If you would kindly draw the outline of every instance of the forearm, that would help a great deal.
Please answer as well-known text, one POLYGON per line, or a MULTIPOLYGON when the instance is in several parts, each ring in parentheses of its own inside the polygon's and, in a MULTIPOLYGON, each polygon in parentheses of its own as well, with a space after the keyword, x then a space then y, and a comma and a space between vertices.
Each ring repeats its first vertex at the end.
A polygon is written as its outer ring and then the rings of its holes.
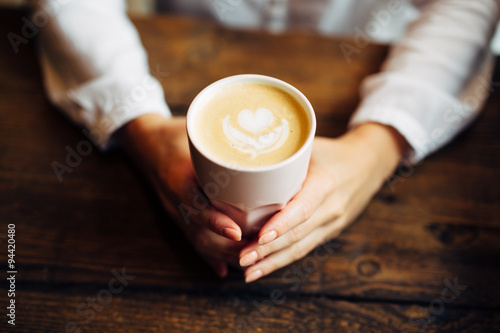
POLYGON ((155 181, 150 177, 155 177, 160 172, 161 166, 161 161, 168 158, 169 151, 174 147, 178 140, 179 129, 183 127, 177 125, 183 122, 183 119, 177 118, 167 118, 157 114, 152 113, 140 116, 130 121, 120 128, 114 135, 118 147, 127 153, 137 166, 150 180, 155 181))
POLYGON ((144 146, 148 144, 149 140, 148 137, 161 128, 168 120, 160 115, 152 113, 140 116, 127 123, 118 130, 115 134, 116 140, 120 148, 129 153, 134 154, 142 150, 144 146))
POLYGON ((352 158, 358 160, 360 164, 369 166, 369 172, 378 177, 380 182, 386 180, 394 171, 400 163, 405 153, 409 149, 409 145, 403 136, 397 130, 392 127, 377 123, 371 122, 367 122, 351 129, 341 138, 346 144, 351 146, 355 154, 352 158))
POLYGON ((101 1, 92 0, 84 1, 70 1, 61 4, 57 1, 41 1, 33 8, 34 12, 43 10, 48 13, 48 23, 41 29, 39 54, 46 89, 50 99, 75 122, 88 128, 96 141, 103 148, 107 147, 112 133, 128 121, 146 113, 154 112, 168 117, 169 112, 164 100, 162 87, 157 80, 150 75, 147 61, 147 57, 136 30, 126 15, 124 1, 119 0, 101 1))
POLYGON ((477 1, 453 1, 444 0, 431 2, 422 10, 422 15, 408 30, 404 38, 392 47, 387 59, 382 67, 381 72, 367 78, 361 88, 362 102, 350 121, 352 127, 368 121, 377 122, 394 127, 406 138, 411 147, 410 154, 405 158, 410 162, 416 163, 446 143, 477 116, 486 97, 482 92, 486 91, 489 83, 488 47, 499 12, 499 3, 493 0, 477 1))

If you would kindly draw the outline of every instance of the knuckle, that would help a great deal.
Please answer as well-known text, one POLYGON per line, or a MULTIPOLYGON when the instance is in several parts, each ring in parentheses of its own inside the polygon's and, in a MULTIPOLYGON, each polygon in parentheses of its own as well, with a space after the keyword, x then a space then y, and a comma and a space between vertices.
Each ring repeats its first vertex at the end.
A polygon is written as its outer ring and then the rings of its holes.
POLYGON ((291 243, 295 243, 302 239, 303 235, 303 228, 302 224, 300 224, 290 230, 289 233, 289 240, 291 243))
POLYGON ((348 199, 345 195, 339 194, 338 194, 333 197, 330 198, 327 203, 332 207, 329 214, 329 218, 330 220, 334 220, 340 218, 346 214, 348 210, 348 199))
POLYGON ((286 232, 289 228, 289 220, 287 215, 286 214, 282 214, 278 224, 277 227, 277 228, 279 235, 281 235, 286 232))
POLYGON ((261 259, 265 257, 272 252, 272 249, 270 244, 269 243, 267 244, 258 246, 255 250, 258 254, 259 259, 261 259))
POLYGON ((206 223, 208 224, 207 226, 211 229, 217 232, 219 232, 218 227, 218 216, 214 211, 210 209, 207 213, 206 223))
POLYGON ((293 261, 297 261, 303 258, 305 255, 306 254, 301 246, 297 243, 296 243, 292 245, 290 251, 291 249, 291 257, 293 261))
POLYGON ((309 200, 303 200, 300 207, 301 207, 301 216, 303 221, 304 221, 310 218, 314 210, 314 204, 309 200))
POLYGON ((327 173, 323 176, 325 177, 322 179, 324 185, 323 188, 325 192, 328 192, 335 188, 337 188, 339 184, 337 177, 337 175, 333 173, 327 173))
POLYGON ((338 206, 336 210, 336 218, 343 216, 346 214, 347 210, 348 201, 346 197, 342 197, 341 201, 340 199, 340 203, 338 206))
POLYGON ((263 275, 267 275, 277 270, 282 267, 279 262, 273 262, 275 261, 270 262, 261 268, 263 275))

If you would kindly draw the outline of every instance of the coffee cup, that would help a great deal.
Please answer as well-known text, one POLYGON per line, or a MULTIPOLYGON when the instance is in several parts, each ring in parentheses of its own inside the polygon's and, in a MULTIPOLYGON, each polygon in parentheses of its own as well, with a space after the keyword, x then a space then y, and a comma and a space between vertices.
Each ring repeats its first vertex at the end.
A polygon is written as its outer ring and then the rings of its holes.
POLYGON ((250 237, 256 234, 262 226, 273 214, 282 209, 301 188, 307 173, 316 126, 314 110, 305 96, 293 86, 281 80, 267 76, 252 74, 244 74, 227 77, 215 82, 204 89, 195 97, 188 110, 187 117, 187 130, 192 161, 197 178, 210 203, 233 219, 241 228, 243 237, 250 237))

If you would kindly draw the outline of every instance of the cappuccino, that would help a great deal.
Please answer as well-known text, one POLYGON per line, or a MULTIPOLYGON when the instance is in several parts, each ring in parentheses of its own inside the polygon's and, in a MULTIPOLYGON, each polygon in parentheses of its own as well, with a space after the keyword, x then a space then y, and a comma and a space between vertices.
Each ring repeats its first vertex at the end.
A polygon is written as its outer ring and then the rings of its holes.
POLYGON ((307 139, 311 130, 311 123, 308 115, 301 103, 288 93, 281 89, 264 83, 236 83, 224 87, 214 92, 197 113, 193 128, 199 143, 204 152, 214 160, 235 166, 250 167, 266 166, 280 162, 290 157, 302 147, 307 139))

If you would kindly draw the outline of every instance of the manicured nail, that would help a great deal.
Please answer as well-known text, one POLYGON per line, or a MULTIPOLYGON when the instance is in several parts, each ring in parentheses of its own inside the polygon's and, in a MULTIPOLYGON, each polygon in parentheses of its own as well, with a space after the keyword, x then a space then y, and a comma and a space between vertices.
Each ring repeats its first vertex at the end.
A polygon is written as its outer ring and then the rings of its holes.
POLYGON ((241 234, 237 231, 233 229, 229 228, 224 228, 222 231, 222 235, 225 237, 235 241, 240 241, 241 239, 241 234))
POLYGON ((258 253, 255 251, 251 251, 251 252, 246 254, 240 258, 240 266, 244 267, 248 266, 252 264, 256 261, 258 257, 258 253))
POLYGON ((245 278, 245 282, 248 283, 252 282, 262 277, 262 271, 260 270, 256 270, 250 274, 245 278))
POLYGON ((266 233, 259 238, 259 245, 263 245, 268 243, 272 241, 277 238, 277 232, 274 230, 273 230, 266 233))

